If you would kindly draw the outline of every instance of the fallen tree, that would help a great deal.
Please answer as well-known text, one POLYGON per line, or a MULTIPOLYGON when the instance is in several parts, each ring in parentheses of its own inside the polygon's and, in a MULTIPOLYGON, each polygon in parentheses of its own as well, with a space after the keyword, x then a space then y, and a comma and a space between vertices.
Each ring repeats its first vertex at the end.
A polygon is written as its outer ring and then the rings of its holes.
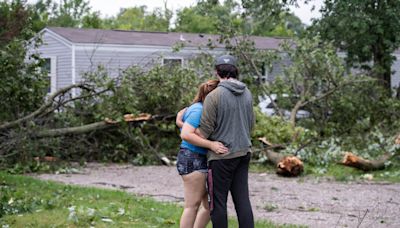
MULTIPOLYGON (((392 154, 385 152, 382 156, 375 160, 371 160, 365 159, 354 154, 350 152, 345 152, 344 155, 343 159, 339 164, 359 169, 365 171, 369 171, 380 170, 385 168, 387 162, 394 157, 399 155, 398 153, 392 154)), ((395 138, 394 143, 396 145, 400 145, 400 134, 395 138)))
POLYGON ((277 148, 281 149, 285 148, 283 145, 270 143, 265 137, 261 138, 258 138, 259 141, 263 143, 266 147, 264 151, 269 161, 276 166, 276 173, 279 175, 288 177, 292 177, 299 176, 304 170, 304 166, 302 161, 298 158, 296 156, 290 155, 285 156, 285 155, 275 152, 271 149, 277 149, 277 148))
POLYGON ((359 157, 350 152, 345 152, 344 158, 340 164, 347 166, 356 168, 365 171, 370 171, 384 169, 385 167, 385 163, 393 156, 389 154, 385 154, 378 159, 376 160, 370 160, 359 157))

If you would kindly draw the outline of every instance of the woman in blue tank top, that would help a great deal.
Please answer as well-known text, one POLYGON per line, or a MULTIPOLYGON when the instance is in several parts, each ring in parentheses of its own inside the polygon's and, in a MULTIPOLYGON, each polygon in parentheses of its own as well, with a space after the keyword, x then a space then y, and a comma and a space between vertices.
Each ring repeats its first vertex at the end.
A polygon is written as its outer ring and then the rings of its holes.
POLYGON ((199 127, 203 104, 205 97, 218 86, 219 80, 210 80, 200 85, 196 96, 192 103, 189 107, 182 110, 177 114, 176 125, 181 128, 181 135, 182 141, 177 160, 177 169, 183 180, 184 188, 184 197, 185 203, 180 222, 180 227, 206 227, 206 226, 210 219, 210 213, 208 205, 208 199, 206 189, 207 161, 207 149, 211 150, 217 153, 226 153, 227 149, 222 143, 201 138, 201 137, 195 134, 195 130, 199 127), (197 146, 189 143, 184 139, 190 139, 196 143, 197 146))

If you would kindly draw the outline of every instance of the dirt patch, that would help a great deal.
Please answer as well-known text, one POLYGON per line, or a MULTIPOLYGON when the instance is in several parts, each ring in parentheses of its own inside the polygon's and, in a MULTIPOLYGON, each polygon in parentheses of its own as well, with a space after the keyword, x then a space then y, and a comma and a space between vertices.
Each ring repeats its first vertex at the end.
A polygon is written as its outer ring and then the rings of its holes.
MULTIPOLYGON (((343 183, 324 180, 289 178, 284 178, 271 174, 250 174, 249 178, 250 192, 254 215, 256 219, 267 219, 279 224, 285 223, 307 225, 311 227, 400 227, 400 184, 374 183, 343 183)), ((175 167, 152 166, 140 167, 128 165, 117 165, 89 164, 81 174, 44 174, 35 176, 44 180, 52 180, 70 184, 118 189, 144 196, 150 196, 158 200, 179 202, 183 202, 183 191, 182 182, 175 167)), ((234 207, 230 198, 228 202, 229 210, 229 216, 235 216, 234 207)))

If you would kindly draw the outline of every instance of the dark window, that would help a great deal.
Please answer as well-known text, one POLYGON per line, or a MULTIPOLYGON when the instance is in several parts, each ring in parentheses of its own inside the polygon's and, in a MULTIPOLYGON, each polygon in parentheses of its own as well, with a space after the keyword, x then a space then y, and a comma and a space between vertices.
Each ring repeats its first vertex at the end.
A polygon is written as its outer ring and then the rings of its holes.
POLYGON ((163 65, 169 67, 181 67, 182 65, 182 59, 170 58, 164 58, 163 61, 163 65))
POLYGON ((49 94, 50 93, 55 91, 52 91, 52 80, 56 79, 55 78, 55 69, 52 68, 55 68, 55 59, 49 58, 44 58, 44 62, 41 69, 43 73, 47 74, 47 78, 48 86, 46 90, 49 94))
POLYGON ((47 74, 51 74, 51 59, 49 58, 45 58, 44 61, 45 61, 43 67, 42 66, 42 71, 46 72, 47 74))

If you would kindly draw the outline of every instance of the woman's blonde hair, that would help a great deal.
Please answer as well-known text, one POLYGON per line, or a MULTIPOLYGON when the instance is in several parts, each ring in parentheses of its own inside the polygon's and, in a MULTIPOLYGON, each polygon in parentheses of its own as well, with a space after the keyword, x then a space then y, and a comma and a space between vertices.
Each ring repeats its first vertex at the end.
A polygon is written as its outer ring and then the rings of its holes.
POLYGON ((192 104, 195 103, 200 102, 204 102, 206 96, 218 86, 219 82, 219 80, 214 79, 212 80, 208 80, 208 81, 201 84, 200 85, 198 89, 198 91, 192 103, 192 104))

